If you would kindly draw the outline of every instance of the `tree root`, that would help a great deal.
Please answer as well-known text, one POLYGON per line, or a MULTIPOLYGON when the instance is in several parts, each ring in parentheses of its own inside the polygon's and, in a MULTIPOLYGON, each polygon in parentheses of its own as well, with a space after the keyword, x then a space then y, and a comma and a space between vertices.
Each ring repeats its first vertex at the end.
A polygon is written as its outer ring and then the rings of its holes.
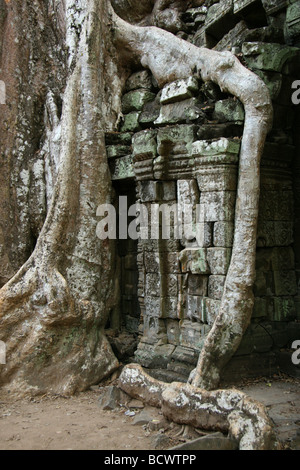
POLYGON ((190 385, 175 382, 170 384, 159 381, 151 377, 138 364, 130 364, 123 369, 119 379, 119 385, 121 389, 134 398, 138 398, 148 405, 160 407, 164 416, 175 423, 183 425, 182 432, 184 432, 186 425, 209 431, 219 431, 227 433, 238 442, 240 450, 275 450, 278 446, 275 433, 270 419, 264 406, 240 391, 234 389, 207 391, 190 385))

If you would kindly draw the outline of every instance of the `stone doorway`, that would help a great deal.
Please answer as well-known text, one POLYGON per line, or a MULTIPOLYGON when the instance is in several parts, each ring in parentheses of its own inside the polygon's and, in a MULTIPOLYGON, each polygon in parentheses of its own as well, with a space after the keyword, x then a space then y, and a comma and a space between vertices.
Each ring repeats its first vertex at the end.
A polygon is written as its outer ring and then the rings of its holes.
POLYGON ((141 312, 138 297, 138 279, 139 275, 137 261, 138 241, 126 236, 126 227, 122 227, 123 234, 120 238, 119 224, 122 216, 127 217, 127 228, 134 218, 127 216, 127 208, 136 203, 136 187, 135 182, 130 179, 124 179, 126 180, 114 181, 115 199, 115 203, 117 218, 117 238, 116 242, 117 260, 117 277, 116 282, 119 287, 119 299, 117 307, 111 313, 106 332, 112 347, 118 359, 124 362, 131 361, 137 348, 140 323, 140 316, 141 312), (120 197, 126 204, 126 214, 124 214, 124 210, 120 204, 120 197), (119 215, 122 210, 123 214, 119 215))

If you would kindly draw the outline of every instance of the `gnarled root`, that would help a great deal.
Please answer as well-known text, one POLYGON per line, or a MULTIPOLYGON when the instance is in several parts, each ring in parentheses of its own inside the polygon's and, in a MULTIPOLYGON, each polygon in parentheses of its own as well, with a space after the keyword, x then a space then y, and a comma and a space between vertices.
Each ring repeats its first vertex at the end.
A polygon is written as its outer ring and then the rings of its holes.
POLYGON ((276 438, 272 424, 264 406, 240 391, 234 389, 207 391, 190 385, 175 382, 170 384, 159 381, 149 376, 139 365, 131 364, 123 369, 119 379, 119 387, 131 396, 141 399, 144 403, 161 408, 163 415, 168 419, 179 424, 191 426, 209 431, 214 430, 224 432, 238 441, 240 450, 271 450, 276 448, 276 438))

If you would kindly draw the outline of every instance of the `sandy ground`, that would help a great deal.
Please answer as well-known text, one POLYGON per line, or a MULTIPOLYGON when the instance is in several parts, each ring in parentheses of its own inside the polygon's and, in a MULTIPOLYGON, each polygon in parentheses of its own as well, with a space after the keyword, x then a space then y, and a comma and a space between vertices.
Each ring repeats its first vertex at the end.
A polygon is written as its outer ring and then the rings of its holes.
MULTIPOLYGON (((0 450, 144 450, 167 449, 183 441, 183 437, 174 437, 181 428, 177 425, 164 421, 160 411, 153 408, 142 408, 140 403, 134 401, 131 407, 122 406, 112 411, 102 410, 99 405, 99 398, 103 389, 88 391, 69 398, 65 397, 46 397, 31 399, 14 400, 6 399, 0 402, 0 450), (140 423, 135 425, 136 418, 142 414, 150 415, 153 423, 160 423, 159 428, 140 423)), ((300 379, 278 378, 273 380, 261 378, 255 381, 240 384, 240 389, 263 402, 266 406, 285 448, 296 448, 300 443, 300 379)))

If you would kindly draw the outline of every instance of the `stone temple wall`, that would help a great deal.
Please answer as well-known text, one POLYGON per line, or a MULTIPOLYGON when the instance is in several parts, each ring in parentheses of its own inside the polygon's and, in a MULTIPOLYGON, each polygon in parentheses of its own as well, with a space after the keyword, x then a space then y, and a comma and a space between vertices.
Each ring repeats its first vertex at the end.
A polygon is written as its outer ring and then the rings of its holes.
MULTIPOLYGON (((140 239, 133 249, 129 244, 123 250, 120 273, 120 325, 125 325, 127 331, 137 337, 135 359, 147 368, 167 371, 171 378, 186 378, 196 364, 198 355, 218 311, 231 254, 235 216, 235 207, 239 154, 244 118, 243 105, 235 98, 225 94, 212 82, 203 82, 194 76, 168 84, 161 91, 148 70, 133 71, 127 82, 123 97, 123 118, 118 132, 106 135, 107 151, 116 192, 122 195, 122 187, 130 188, 131 194, 150 211, 154 204, 199 204, 202 212, 199 228, 201 235, 200 247, 192 238, 140 239)), ((261 193, 257 248, 257 275, 254 288, 255 302, 252 322, 232 362, 232 371, 238 366, 238 374, 250 364, 254 372, 278 365, 276 351, 289 347, 294 339, 300 339, 300 226, 299 222, 300 206, 300 128, 299 109, 291 100, 293 82, 300 79, 300 2, 277 0, 224 0, 219 2, 207 2, 202 7, 190 9, 183 13, 180 28, 175 34, 199 46, 231 51, 267 83, 274 103, 274 126, 267 139, 261 166, 261 193)), ((174 26, 166 24, 165 28, 174 31, 174 26)))

